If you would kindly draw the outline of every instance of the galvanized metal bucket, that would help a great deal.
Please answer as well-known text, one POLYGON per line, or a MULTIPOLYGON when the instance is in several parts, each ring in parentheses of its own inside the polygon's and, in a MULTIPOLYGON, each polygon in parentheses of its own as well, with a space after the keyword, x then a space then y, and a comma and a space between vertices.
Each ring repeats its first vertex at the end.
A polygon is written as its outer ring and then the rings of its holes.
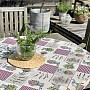
POLYGON ((50 23, 50 10, 44 10, 44 8, 40 14, 40 9, 32 9, 30 13, 30 25, 32 25, 35 31, 36 32, 40 30, 44 30, 45 33, 49 31, 50 23))

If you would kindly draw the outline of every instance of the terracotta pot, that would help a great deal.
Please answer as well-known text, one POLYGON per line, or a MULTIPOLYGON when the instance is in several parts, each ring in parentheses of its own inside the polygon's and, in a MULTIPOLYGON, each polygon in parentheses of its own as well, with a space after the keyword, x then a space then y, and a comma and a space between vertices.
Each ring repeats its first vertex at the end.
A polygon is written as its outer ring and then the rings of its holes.
POLYGON ((84 15, 80 15, 74 14, 75 19, 77 22, 82 24, 83 23, 87 22, 88 21, 88 17, 87 13, 82 14, 84 15))

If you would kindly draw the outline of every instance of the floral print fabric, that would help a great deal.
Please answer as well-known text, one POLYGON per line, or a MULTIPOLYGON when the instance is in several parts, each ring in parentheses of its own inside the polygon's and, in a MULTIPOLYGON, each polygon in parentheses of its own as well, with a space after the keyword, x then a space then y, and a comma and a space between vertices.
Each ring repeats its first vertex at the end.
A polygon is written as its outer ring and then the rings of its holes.
POLYGON ((83 49, 77 45, 71 42, 69 42, 61 41, 49 38, 43 38, 38 42, 36 44, 36 53, 38 53, 44 56, 45 58, 45 64, 38 68, 32 69, 21 69, 13 66, 8 63, 7 60, 10 55, 10 54, 15 53, 17 44, 14 38, 8 38, 4 40, 1 40, 0 43, 0 90, 81 90, 86 87, 90 80, 90 53, 83 49))

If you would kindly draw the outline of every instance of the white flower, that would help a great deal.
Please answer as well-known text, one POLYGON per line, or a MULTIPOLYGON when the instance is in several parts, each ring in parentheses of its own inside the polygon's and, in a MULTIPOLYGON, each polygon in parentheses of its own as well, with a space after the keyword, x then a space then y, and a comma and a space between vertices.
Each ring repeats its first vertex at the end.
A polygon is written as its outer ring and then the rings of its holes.
POLYGON ((76 8, 76 12, 75 13, 79 14, 77 15, 81 15, 85 12, 88 12, 87 8, 83 6, 79 6, 76 8))

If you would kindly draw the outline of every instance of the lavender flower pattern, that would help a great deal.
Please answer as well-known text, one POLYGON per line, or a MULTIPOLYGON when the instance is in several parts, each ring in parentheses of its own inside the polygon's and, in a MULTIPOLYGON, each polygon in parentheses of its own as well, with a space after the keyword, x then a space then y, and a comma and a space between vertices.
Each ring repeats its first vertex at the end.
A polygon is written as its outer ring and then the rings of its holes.
POLYGON ((44 83, 40 83, 39 81, 35 80, 30 80, 28 81, 29 85, 34 86, 38 86, 43 87, 44 85, 44 83))
MULTIPOLYGON (((78 47, 74 44, 70 42, 66 42, 53 39, 49 38, 45 38, 40 41, 39 44, 36 44, 37 49, 36 51, 45 57, 45 64, 40 67, 41 68, 29 69, 23 69, 15 67, 11 65, 7 62, 7 60, 10 54, 14 53, 16 50, 16 46, 13 44, 10 45, 9 43, 2 43, 0 40, 0 69, 1 73, 0 80, 0 90, 24 90, 24 88, 27 90, 31 89, 32 88, 34 90, 58 90, 62 88, 62 86, 68 89, 64 89, 66 90, 71 90, 70 85, 76 90, 81 90, 85 87, 87 82, 90 81, 89 68, 90 64, 89 59, 90 55, 82 49, 78 47), (70 52, 66 55, 66 51, 70 52), (57 53, 55 53, 54 54, 55 50, 57 50, 57 53), (63 51, 63 54, 61 54, 61 51, 63 51), (2 73, 3 71, 3 75, 1 75, 2 73), (6 74, 6 72, 7 72, 9 73, 6 74), (11 73, 10 75, 7 74, 11 73), (8 75, 8 78, 4 78, 7 77, 8 75), (59 51, 60 54, 58 54, 59 51), (24 86, 23 86, 24 84, 26 85, 24 86), (83 80, 84 82, 81 81, 83 80), (3 83, 2 81, 3 79, 3 83), (26 84, 24 83, 28 83, 26 84), (73 80, 74 79, 76 80, 73 80), (45 88, 47 89, 44 89, 45 88)), ((31 29, 33 28, 32 26, 30 30, 34 31, 31 29)), ((13 34, 12 32, 9 33, 13 34)))

